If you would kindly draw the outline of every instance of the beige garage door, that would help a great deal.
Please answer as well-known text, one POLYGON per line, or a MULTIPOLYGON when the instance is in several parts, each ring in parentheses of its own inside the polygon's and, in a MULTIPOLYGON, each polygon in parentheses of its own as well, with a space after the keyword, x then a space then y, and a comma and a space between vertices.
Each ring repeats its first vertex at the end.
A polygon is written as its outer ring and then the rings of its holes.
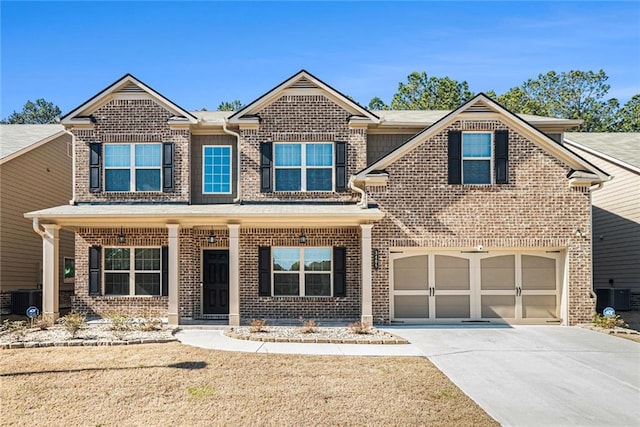
POLYGON ((474 322, 543 323, 556 322, 559 318, 559 307, 561 275, 560 254, 540 252, 531 253, 469 253, 461 252, 414 254, 395 254, 392 264, 391 293, 391 319, 397 321, 427 323, 474 322))

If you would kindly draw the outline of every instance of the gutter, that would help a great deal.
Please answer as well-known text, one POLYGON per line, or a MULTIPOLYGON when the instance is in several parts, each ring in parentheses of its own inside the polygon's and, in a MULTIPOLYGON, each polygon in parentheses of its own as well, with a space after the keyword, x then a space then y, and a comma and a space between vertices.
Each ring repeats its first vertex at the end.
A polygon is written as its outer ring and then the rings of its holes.
POLYGON ((233 199, 233 203, 236 204, 240 202, 242 198, 241 181, 241 161, 240 142, 241 138, 240 134, 230 130, 226 127, 227 119, 223 119, 222 128, 225 133, 235 136, 237 141, 236 142, 237 167, 237 197, 233 199))
POLYGON ((349 180, 348 183, 348 187, 352 190, 360 194, 361 197, 359 202, 355 205, 362 209, 366 209, 368 206, 367 196, 364 190, 360 188, 355 185, 355 180, 356 176, 352 175, 349 180))
POLYGON ((45 237, 46 233, 40 229, 38 217, 33 217, 32 222, 32 224, 33 230, 43 238, 45 237))

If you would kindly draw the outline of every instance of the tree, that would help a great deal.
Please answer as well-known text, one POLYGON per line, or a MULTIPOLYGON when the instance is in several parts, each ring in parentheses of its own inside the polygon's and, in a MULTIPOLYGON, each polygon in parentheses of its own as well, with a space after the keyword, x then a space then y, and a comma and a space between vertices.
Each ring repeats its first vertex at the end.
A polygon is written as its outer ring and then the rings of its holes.
POLYGON ((498 97, 498 101, 513 112, 520 113, 571 119, 580 119, 584 121, 578 130, 589 132, 607 130, 611 125, 617 109, 617 100, 613 99, 608 100, 604 99, 610 88, 606 82, 608 78, 603 69, 597 72, 573 70, 559 74, 554 71, 550 71, 545 74, 539 74, 536 79, 529 79, 520 86, 512 88, 504 94, 498 97))
POLYGON ((48 124, 55 123, 61 112, 58 106, 39 97, 35 102, 27 101, 23 107, 23 109, 20 113, 15 111, 8 117, 0 122, 2 123, 7 124, 48 124))
POLYGON ((640 94, 636 94, 619 110, 617 115, 618 121, 616 130, 622 132, 640 132, 640 94))
POLYGON ((384 103, 379 97, 375 97, 370 100, 370 101, 368 105, 369 110, 388 110, 389 106, 384 103))
POLYGON ((469 89, 467 81, 459 82, 448 77, 441 78, 437 77, 428 77, 426 72, 413 72, 407 78, 407 83, 398 83, 398 91, 393 97, 391 104, 391 109, 402 110, 447 110, 456 108, 471 98, 473 94, 469 89))
POLYGON ((243 108, 242 102, 236 99, 230 102, 224 102, 220 103, 217 109, 219 111, 237 111, 243 108))

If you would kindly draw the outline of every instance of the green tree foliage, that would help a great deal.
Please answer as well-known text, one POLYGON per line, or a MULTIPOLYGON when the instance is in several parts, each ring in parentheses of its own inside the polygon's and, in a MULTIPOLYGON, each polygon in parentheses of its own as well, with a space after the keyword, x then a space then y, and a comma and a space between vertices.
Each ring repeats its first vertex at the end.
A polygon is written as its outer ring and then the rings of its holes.
POLYGON ((243 103, 242 105, 241 101, 236 99, 230 102, 224 102, 220 103, 217 109, 219 111, 237 111, 243 108, 243 103))
POLYGON ((391 109, 398 110, 447 110, 456 108, 471 98, 473 94, 469 89, 467 81, 459 82, 448 77, 429 77, 426 72, 413 72, 407 78, 406 83, 399 82, 398 89, 391 102, 391 109))
POLYGON ((20 113, 15 111, 8 117, 0 122, 2 123, 7 124, 48 124, 55 123, 57 118, 61 115, 61 111, 58 106, 39 97, 35 102, 27 101, 23 107, 23 109, 20 113))
POLYGON ((617 115, 619 120, 616 124, 617 131, 624 132, 640 132, 640 94, 636 94, 620 109, 617 115))
POLYGON ((389 106, 385 104, 383 100, 378 97, 373 97, 370 101, 368 105, 369 110, 388 110, 389 106))
POLYGON ((606 83, 608 77, 603 69, 597 72, 589 71, 571 70, 573 71, 557 73, 551 70, 545 74, 539 74, 537 78, 525 81, 522 85, 511 89, 497 99, 500 103, 513 112, 553 117, 573 119, 580 119, 584 121, 578 130, 590 132, 607 130, 613 124, 611 119, 615 114, 618 103, 616 99, 604 100, 611 86, 606 83))

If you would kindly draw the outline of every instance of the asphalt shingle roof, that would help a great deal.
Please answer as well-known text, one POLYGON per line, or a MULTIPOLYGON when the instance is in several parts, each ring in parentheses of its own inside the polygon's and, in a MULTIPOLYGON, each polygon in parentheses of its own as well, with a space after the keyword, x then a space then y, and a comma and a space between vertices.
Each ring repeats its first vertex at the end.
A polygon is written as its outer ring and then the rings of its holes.
POLYGON ((7 157, 32 145, 44 139, 52 136, 64 129, 63 125, 55 124, 4 124, 0 126, 0 159, 7 157))
POLYGON ((566 140, 579 144, 630 165, 640 168, 640 133, 590 133, 566 132, 564 136, 566 140))

